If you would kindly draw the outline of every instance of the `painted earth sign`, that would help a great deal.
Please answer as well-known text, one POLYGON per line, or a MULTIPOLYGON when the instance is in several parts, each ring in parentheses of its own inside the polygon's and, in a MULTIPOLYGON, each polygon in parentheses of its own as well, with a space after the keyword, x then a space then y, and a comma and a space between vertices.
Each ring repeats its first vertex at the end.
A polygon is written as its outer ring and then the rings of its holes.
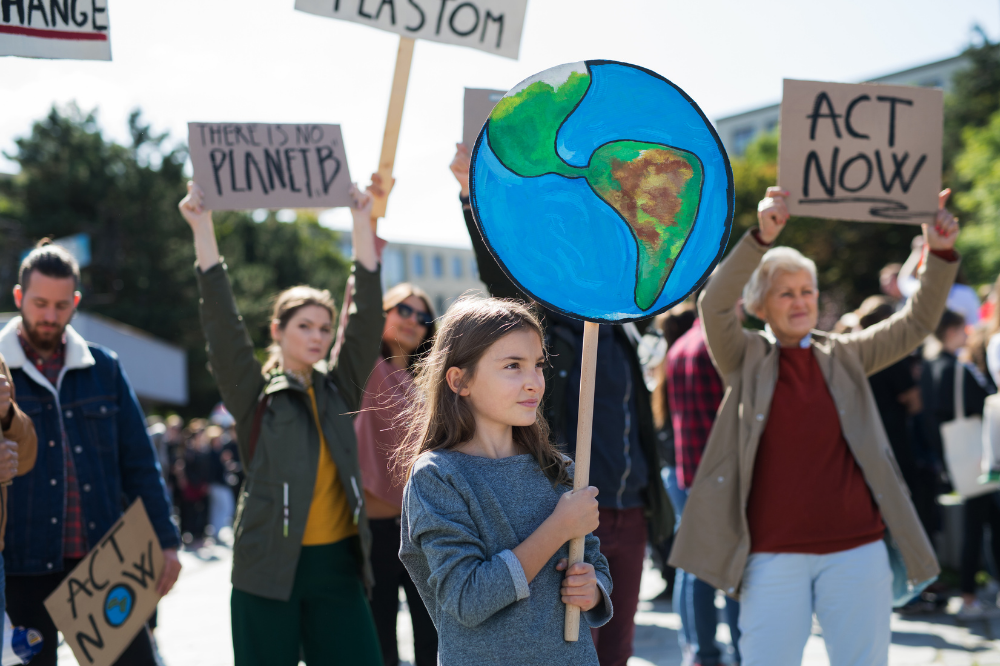
POLYGON ((506 272, 524 292, 551 309, 588 321, 619 323, 651 317, 682 301, 705 280, 724 252, 732 228, 734 192, 730 163, 717 133, 694 101, 672 82, 642 67, 613 61, 595 60, 552 67, 519 83, 499 101, 478 136, 472 157, 470 184, 473 213, 483 239, 506 272))

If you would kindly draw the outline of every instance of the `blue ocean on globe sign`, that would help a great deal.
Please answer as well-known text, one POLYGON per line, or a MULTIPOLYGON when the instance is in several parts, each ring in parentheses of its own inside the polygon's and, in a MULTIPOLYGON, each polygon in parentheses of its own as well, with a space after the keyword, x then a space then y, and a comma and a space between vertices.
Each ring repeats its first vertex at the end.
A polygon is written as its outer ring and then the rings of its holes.
POLYGON ((470 185, 474 216, 485 242, 506 272, 525 292, 548 307, 585 320, 619 323, 653 316, 684 299, 701 284, 721 258, 731 232, 734 198, 731 167, 718 135, 694 101, 671 82, 648 70, 629 64, 598 60, 555 66, 520 83, 499 101, 480 133, 473 152, 470 185))
POLYGON ((118 584, 111 588, 106 597, 104 610, 105 618, 109 625, 113 627, 120 627, 130 616, 134 605, 135 595, 133 591, 128 585, 118 584))

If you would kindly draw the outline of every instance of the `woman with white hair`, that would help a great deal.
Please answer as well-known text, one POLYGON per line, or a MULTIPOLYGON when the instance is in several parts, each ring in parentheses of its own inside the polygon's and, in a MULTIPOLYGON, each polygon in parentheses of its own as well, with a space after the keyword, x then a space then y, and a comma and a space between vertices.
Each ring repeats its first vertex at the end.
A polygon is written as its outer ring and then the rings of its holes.
POLYGON ((936 327, 958 268, 958 257, 953 248, 958 232, 957 222, 944 207, 950 190, 941 193, 935 222, 922 226, 928 249, 917 293, 899 313, 863 331, 840 335, 815 331, 818 315, 818 289, 815 264, 790 247, 771 248, 789 218, 783 189, 772 186, 758 208, 759 227, 746 234, 720 266, 700 299, 699 307, 709 349, 728 388, 688 499, 670 563, 742 600, 740 622, 742 666, 800 664, 815 612, 820 623, 832 666, 888 664, 891 607, 906 590, 917 591, 940 573, 934 551, 921 525, 891 451, 867 377, 910 353, 936 327), (765 332, 743 330, 733 307, 742 293, 746 309, 768 324, 765 332))

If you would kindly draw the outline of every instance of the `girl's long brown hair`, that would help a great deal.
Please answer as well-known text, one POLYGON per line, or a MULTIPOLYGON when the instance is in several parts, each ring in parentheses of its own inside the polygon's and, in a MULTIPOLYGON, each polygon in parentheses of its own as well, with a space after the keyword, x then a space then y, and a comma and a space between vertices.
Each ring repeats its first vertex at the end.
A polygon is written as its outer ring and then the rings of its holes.
MULTIPOLYGON (((405 416, 407 434, 396 455, 396 468, 401 477, 407 477, 418 457, 426 452, 453 449, 473 439, 476 432, 475 417, 467 401, 451 390, 446 380, 448 368, 456 367, 465 371, 466 377, 472 377, 480 360, 490 346, 514 331, 526 330, 535 332, 544 343, 543 330, 538 317, 523 302, 493 298, 463 298, 455 303, 443 317, 431 350, 417 365, 412 400, 405 416)), ((548 425, 538 408, 535 422, 529 426, 513 426, 513 440, 520 450, 533 456, 544 473, 554 485, 572 485, 568 463, 550 440, 548 425)))

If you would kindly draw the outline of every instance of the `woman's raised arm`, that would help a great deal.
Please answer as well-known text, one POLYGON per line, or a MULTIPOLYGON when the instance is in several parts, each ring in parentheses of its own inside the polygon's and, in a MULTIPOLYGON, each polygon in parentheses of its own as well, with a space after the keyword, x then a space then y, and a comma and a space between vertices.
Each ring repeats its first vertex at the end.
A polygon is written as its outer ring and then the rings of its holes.
POLYGON ((220 257, 212 219, 212 211, 205 208, 203 202, 204 195, 202 189, 192 181, 188 183, 188 193, 179 204, 180 212, 192 229, 194 236, 195 250, 199 268, 204 273, 220 262, 220 257))
POLYGON ((238 437, 242 459, 249 461, 247 445, 252 416, 264 384, 260 364, 255 357, 253 344, 235 302, 226 272, 222 266, 212 220, 212 213, 204 207, 202 189, 192 181, 188 186, 188 194, 179 204, 180 212, 193 230, 198 269, 198 280, 201 297, 200 311, 203 330, 208 343, 208 354, 210 366, 226 407, 237 421, 238 437))
POLYGON ((866 372, 870 375, 894 363, 911 352, 935 329, 945 309, 948 296, 958 270, 959 258, 954 248, 959 232, 958 220, 944 207, 951 193, 949 189, 939 193, 939 207, 933 224, 923 224, 924 245, 923 266, 918 276, 919 285, 902 310, 883 322, 848 337, 849 344, 855 347, 866 372))

